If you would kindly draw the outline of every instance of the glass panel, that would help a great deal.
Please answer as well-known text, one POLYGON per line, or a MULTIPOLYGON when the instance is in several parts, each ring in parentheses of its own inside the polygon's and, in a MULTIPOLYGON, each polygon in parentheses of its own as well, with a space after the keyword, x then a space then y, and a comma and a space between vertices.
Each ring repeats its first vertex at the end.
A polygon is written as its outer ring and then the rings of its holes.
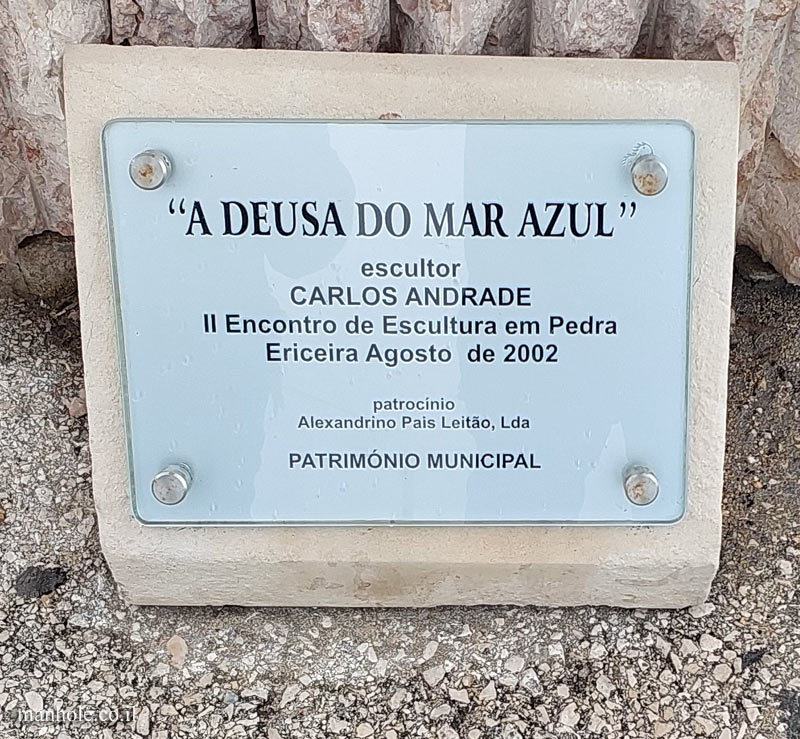
POLYGON ((435 122, 119 120, 105 127, 104 153, 124 368, 134 515, 152 524, 373 524, 668 523, 683 516, 685 495, 689 288, 693 191, 693 133, 683 122, 435 122), (164 153, 172 167, 160 188, 145 190, 133 182, 128 164, 145 149, 164 153), (150 490, 154 475, 176 463, 192 470, 188 495, 176 505, 161 503, 150 490), (656 177, 666 165, 669 183, 658 195, 644 196, 635 189, 630 162, 653 151, 656 177), (658 481, 658 496, 644 506, 630 501, 622 480, 632 464, 646 467, 658 481))

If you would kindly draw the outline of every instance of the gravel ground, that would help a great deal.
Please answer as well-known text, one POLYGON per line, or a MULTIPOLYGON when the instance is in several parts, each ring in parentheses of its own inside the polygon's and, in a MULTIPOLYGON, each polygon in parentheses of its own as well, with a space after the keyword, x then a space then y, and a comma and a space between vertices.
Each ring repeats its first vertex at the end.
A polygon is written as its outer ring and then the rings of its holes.
POLYGON ((708 603, 685 611, 629 611, 606 608, 444 608, 427 611, 130 607, 120 601, 98 545, 93 508, 75 304, 0 302, 0 737, 141 737, 283 737, 469 737, 546 737, 564 734, 613 737, 800 737, 800 626, 797 590, 800 548, 796 501, 800 456, 800 293, 764 270, 740 265, 735 287, 722 564, 708 603))

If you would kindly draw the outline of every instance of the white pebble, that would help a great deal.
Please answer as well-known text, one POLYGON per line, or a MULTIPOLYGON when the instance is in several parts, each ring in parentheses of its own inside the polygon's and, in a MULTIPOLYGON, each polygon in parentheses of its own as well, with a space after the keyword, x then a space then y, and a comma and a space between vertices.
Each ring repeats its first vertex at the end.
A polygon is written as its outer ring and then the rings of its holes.
POLYGON ((427 661, 431 659, 436 653, 440 644, 436 641, 429 641, 425 646, 423 650, 422 657, 423 661, 427 661))
POLYGON ((445 672, 444 667, 440 665, 436 665, 423 672, 423 677, 428 684, 432 687, 437 685, 444 678, 445 672))
POLYGON ((479 694, 478 699, 483 702, 491 701, 495 700, 497 695, 494 681, 490 681, 481 691, 479 694))
POLYGON ((718 682, 723 683, 727 681, 731 676, 733 671, 731 666, 725 663, 721 663, 716 665, 713 671, 713 676, 718 682))
POLYGON ((30 710, 36 713, 43 711, 43 698, 37 691, 30 691, 25 693, 24 694, 24 698, 30 710))
POLYGON ((575 727, 580 719, 580 714, 575 703, 571 701, 562 711, 559 717, 559 722, 564 725, 570 727, 575 727))
POLYGON ((699 642, 701 649, 708 652, 713 652, 719 650, 723 645, 721 640, 707 633, 701 635, 699 642))

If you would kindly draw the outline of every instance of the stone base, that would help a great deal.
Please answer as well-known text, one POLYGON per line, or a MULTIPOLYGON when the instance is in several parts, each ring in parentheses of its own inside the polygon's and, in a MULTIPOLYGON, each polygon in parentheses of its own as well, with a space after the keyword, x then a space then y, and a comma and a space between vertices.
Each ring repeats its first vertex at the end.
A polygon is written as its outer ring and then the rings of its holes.
POLYGON ((591 530, 524 527, 513 531, 501 528, 439 529, 223 529, 174 530, 133 527, 127 520, 118 527, 100 524, 103 549, 125 599, 136 603, 169 605, 372 606, 423 606, 491 604, 577 605, 590 604, 635 607, 672 608, 689 606, 705 601, 717 566, 719 541, 711 522, 694 530, 706 538, 691 545, 678 526, 665 542, 664 532, 639 528, 636 542, 626 531, 603 531, 598 542, 591 530))
POLYGON ((95 499, 103 549, 126 599, 145 604, 396 606, 497 603, 590 604, 649 607, 681 607, 704 601, 717 566, 721 526, 721 497, 736 175, 738 92, 735 65, 710 62, 641 61, 379 55, 157 48, 74 47, 66 53, 65 76, 70 158, 95 499), (144 527, 134 520, 128 495, 128 469, 100 146, 102 126, 111 119, 141 117, 375 119, 389 114, 408 119, 490 119, 551 120, 678 119, 690 122, 696 134, 696 191, 687 513, 678 524, 648 527, 631 526, 183 528, 144 527))

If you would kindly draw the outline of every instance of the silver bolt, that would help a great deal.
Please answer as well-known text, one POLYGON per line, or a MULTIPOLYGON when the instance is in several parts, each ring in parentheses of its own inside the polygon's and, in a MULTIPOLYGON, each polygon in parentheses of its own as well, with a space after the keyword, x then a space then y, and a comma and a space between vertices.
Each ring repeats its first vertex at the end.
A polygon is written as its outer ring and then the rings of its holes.
POLYGON ((653 154, 637 157, 631 166, 631 172, 634 188, 643 195, 652 196, 661 193, 666 187, 668 180, 668 170, 663 161, 653 154))
POLYGON ((151 489, 154 496, 160 503, 167 505, 174 505, 181 502, 186 496, 192 484, 192 473, 189 467, 183 464, 170 464, 154 476, 151 485, 151 489))
POLYGON ((169 158, 163 152, 152 150, 147 150, 136 155, 131 161, 129 167, 129 173, 132 181, 139 187, 146 190, 154 190, 163 185, 170 175, 172 166, 169 158))
POLYGON ((659 494, 659 483, 657 478, 653 472, 648 468, 640 465, 630 466, 625 472, 624 477, 624 490, 629 500, 636 505, 647 505, 653 502, 659 494))

